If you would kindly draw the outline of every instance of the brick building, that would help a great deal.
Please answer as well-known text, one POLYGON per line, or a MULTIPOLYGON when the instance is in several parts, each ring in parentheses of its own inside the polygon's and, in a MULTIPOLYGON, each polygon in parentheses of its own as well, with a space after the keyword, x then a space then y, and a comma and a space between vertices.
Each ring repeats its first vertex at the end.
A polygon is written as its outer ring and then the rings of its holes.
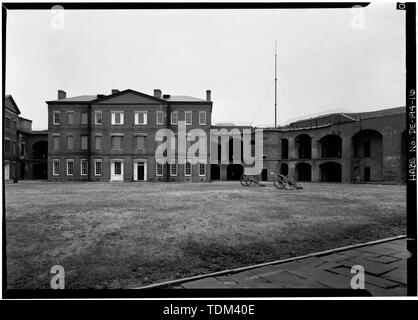
POLYGON ((371 112, 353 113, 335 113, 293 122, 287 126, 275 129, 271 128, 264 129, 264 171, 269 180, 272 180, 277 172, 293 175, 300 181, 325 182, 366 182, 389 183, 401 183, 406 181, 406 120, 405 107, 400 107, 371 112))
POLYGON ((47 179, 47 131, 36 131, 32 130, 32 121, 24 118, 20 116, 21 113, 15 101, 11 95, 6 95, 3 104, 3 114, 4 118, 3 126, 4 138, 3 142, 4 156, 3 164, 4 168, 4 176, 5 180, 16 179, 47 179))
POLYGON ((48 181, 78 181, 82 180, 97 181, 210 181, 210 166, 204 163, 194 164, 173 164, 161 165, 156 163, 155 152, 159 142, 155 140, 156 132, 161 129, 170 129, 177 137, 178 121, 185 121, 187 131, 197 128, 204 130, 208 138, 211 125, 212 104, 209 89, 206 93, 206 100, 187 96, 162 95, 162 91, 157 88, 152 96, 129 89, 124 91, 112 90, 110 95, 81 96, 68 98, 63 90, 58 91, 58 100, 48 101, 48 181))

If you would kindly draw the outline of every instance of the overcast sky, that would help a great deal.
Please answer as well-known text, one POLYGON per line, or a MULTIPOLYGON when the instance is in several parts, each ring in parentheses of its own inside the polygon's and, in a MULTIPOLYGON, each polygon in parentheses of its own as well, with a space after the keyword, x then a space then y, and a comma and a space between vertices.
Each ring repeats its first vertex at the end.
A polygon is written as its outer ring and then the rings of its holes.
POLYGON ((108 95, 113 87, 122 90, 130 88, 150 95, 158 87, 166 94, 189 95, 204 98, 206 89, 212 89, 213 111, 212 123, 227 122, 242 124, 252 122, 256 125, 274 124, 274 41, 278 42, 278 104, 280 125, 293 118, 341 108, 351 111, 366 111, 405 105, 405 12, 397 10, 393 4, 372 4, 364 10, 364 29, 352 28, 352 21, 358 27, 359 13, 348 9, 316 10, 207 10, 65 11, 63 30, 51 28, 52 13, 48 11, 8 11, 7 25, 6 92, 13 95, 22 112, 22 116, 33 120, 33 129, 47 129, 47 100, 56 99, 58 89, 66 90, 68 96, 103 93, 108 95), (265 96, 264 103, 257 114, 265 96))

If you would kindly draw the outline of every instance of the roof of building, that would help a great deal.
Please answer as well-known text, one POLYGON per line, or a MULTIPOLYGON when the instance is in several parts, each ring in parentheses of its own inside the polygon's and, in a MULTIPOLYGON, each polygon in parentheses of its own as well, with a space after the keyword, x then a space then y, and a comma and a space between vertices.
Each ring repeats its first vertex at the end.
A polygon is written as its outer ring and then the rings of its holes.
POLYGON ((165 101, 170 102, 208 102, 207 100, 185 95, 171 95, 165 94, 161 96, 161 98, 156 97, 152 95, 148 95, 131 89, 127 89, 125 90, 116 92, 112 94, 106 95, 83 95, 47 101, 47 103, 61 103, 65 102, 74 103, 80 102, 81 103, 86 103, 96 101, 100 101, 105 100, 112 97, 120 95, 124 93, 130 92, 146 96, 155 100, 165 101))
POLYGON ((4 107, 15 113, 19 115, 21 112, 13 98, 12 95, 8 94, 6 94, 5 97, 4 107), (9 100, 9 104, 8 102, 9 100))

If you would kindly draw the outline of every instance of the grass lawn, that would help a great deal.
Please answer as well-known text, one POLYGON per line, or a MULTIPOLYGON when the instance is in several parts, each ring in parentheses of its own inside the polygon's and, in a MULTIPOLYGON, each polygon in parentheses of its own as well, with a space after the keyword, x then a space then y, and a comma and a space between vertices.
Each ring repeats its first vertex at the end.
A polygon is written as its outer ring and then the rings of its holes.
POLYGON ((17 184, 6 184, 7 274, 8 288, 49 288, 51 266, 58 264, 65 267, 65 288, 131 288, 167 280, 270 261, 402 234, 406 232, 406 186, 333 184, 301 184, 305 189, 297 191, 278 191, 268 182, 265 187, 244 188, 237 182, 185 183, 73 183, 21 182, 17 184))

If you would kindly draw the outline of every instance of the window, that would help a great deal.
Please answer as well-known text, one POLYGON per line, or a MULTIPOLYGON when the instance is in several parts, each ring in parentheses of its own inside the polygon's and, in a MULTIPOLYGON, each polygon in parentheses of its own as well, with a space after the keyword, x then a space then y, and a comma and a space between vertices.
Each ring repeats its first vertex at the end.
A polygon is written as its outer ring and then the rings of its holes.
POLYGON ((190 111, 185 111, 185 119, 186 125, 191 125, 192 123, 192 112, 190 111))
POLYGON ((200 111, 199 114, 199 125, 206 125, 206 112, 204 111, 200 111))
POLYGON ((135 136, 135 146, 136 150, 145 150, 145 136, 141 136, 137 135, 139 136, 135 136))
POLYGON ((162 176, 163 174, 163 165, 159 163, 157 163, 156 166, 156 176, 162 176))
POLYGON ((25 154, 25 143, 21 143, 20 145, 21 149, 20 147, 21 151, 20 149, 21 153, 21 156, 24 156, 25 154))
POLYGON ((191 164, 190 162, 186 162, 185 167, 185 176, 191 176, 191 164))
POLYGON ((86 159, 82 159, 80 165, 80 173, 82 176, 86 176, 88 173, 88 161, 86 159))
POLYGON ((6 129, 10 129, 11 127, 11 119, 7 117, 5 119, 5 127, 6 129))
POLYGON ((101 148, 102 142, 102 137, 100 136, 95 136, 95 150, 101 150, 102 146, 101 148))
POLYGON ((177 164, 170 164, 170 175, 173 176, 177 176, 177 164))
POLYGON ((13 125, 12 130, 17 130, 17 125, 16 120, 13 120, 13 125))
POLYGON ((53 136, 53 150, 59 150, 60 140, 60 136, 53 136))
POLYGON ((122 163, 119 161, 115 161, 114 164, 114 174, 117 175, 121 175, 122 173, 122 163))
POLYGON ((364 141, 364 157, 370 157, 371 155, 371 142, 369 141, 364 141))
POLYGON ((159 125, 163 125, 164 119, 164 112, 162 111, 157 111, 156 114, 156 124, 159 125))
POLYGON ((67 149, 69 150, 73 150, 74 146, 74 143, 73 136, 67 136, 67 149))
POLYGON ((135 112, 135 125, 146 125, 147 123, 147 112, 142 112, 142 111, 140 112, 135 112))
POLYGON ((206 174, 206 166, 205 164, 201 164, 200 162, 199 167, 199 176, 205 176, 206 174))
POLYGON ((87 150, 88 148, 88 136, 84 135, 82 135, 81 138, 81 149, 83 150, 87 150))
POLYGON ((124 123, 124 113, 122 112, 113 112, 112 111, 111 116, 112 125, 123 125, 124 123))
POLYGON ((60 123, 60 113, 59 111, 55 111, 54 113, 53 111, 53 124, 55 125, 59 125, 60 123))
POLYGON ((97 125, 101 125, 102 123, 102 111, 95 111, 95 124, 97 125))
POLYGON ((94 161, 95 165, 95 176, 99 176, 102 175, 102 161, 101 159, 97 159, 94 161))
POLYGON ((178 121, 178 112, 176 111, 172 113, 171 114, 171 122, 169 122, 173 125, 176 125, 178 121))
POLYGON ((60 160, 53 160, 53 175, 55 176, 60 175, 60 160))
POLYGON ((4 148, 5 152, 10 152, 10 140, 6 139, 5 138, 4 144, 4 148))
POLYGON ((68 112, 67 115, 67 124, 69 125, 73 125, 74 123, 74 112, 68 112))
POLYGON ((81 124, 83 125, 87 125, 88 123, 88 113, 84 112, 82 112, 81 115, 81 124))
POLYGON ((111 139, 111 148, 114 150, 122 150, 123 148, 123 136, 112 136, 111 139))
POLYGON ((74 160, 70 159, 68 160, 67 161, 67 175, 74 175, 74 160))

